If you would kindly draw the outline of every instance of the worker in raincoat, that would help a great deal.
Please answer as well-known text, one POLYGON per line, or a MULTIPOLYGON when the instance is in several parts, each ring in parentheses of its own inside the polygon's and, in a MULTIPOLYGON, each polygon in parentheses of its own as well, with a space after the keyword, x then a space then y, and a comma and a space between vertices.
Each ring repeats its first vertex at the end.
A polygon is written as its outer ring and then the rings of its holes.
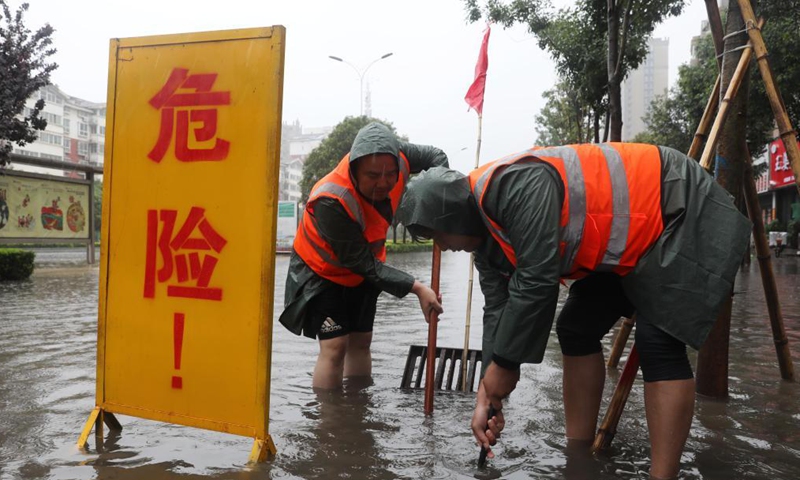
POLYGON ((494 444, 505 424, 501 401, 515 389, 521 363, 541 363, 556 310, 560 280, 575 279, 555 324, 563 358, 563 390, 567 443, 592 445, 605 378, 601 340, 621 316, 638 315, 635 338, 645 382, 645 405, 651 445, 651 476, 668 479, 678 474, 680 457, 692 420, 695 390, 693 374, 685 347, 701 348, 724 300, 730 296, 736 271, 747 247, 751 223, 735 208, 731 197, 694 161, 673 149, 648 145, 618 143, 536 148, 505 157, 474 170, 468 177, 447 168, 434 168, 412 180, 396 216, 415 238, 432 238, 443 249, 473 251, 485 300, 483 340, 484 372, 471 425, 475 438, 486 448, 494 444), (499 413, 488 420, 489 404, 499 413))
POLYGON ((411 292, 417 296, 427 322, 433 311, 442 312, 441 304, 434 291, 410 275, 386 264, 386 236, 409 175, 431 167, 448 165, 447 155, 438 148, 399 141, 391 130, 379 123, 370 123, 358 132, 351 149, 334 170, 318 181, 311 191, 294 242, 285 289, 285 307, 279 321, 293 333, 319 339, 320 350, 313 376, 313 387, 323 389, 342 387, 343 377, 369 377, 371 373, 371 343, 377 298, 381 290, 401 298, 411 292))

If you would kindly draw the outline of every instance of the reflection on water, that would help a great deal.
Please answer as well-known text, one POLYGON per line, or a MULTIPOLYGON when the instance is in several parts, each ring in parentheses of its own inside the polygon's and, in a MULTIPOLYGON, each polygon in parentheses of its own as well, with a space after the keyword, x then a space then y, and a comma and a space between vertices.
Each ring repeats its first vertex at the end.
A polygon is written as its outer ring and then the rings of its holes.
MULTIPOLYGON (((95 354, 98 269, 85 266, 85 251, 42 251, 37 255, 37 270, 32 280, 0 285, 0 478, 197 479, 336 478, 369 479, 414 478, 532 478, 573 479, 646 478, 649 455, 641 381, 635 385, 610 453, 595 458, 566 447, 561 400, 560 354, 554 334, 543 364, 523 367, 522 380, 507 405, 508 424, 495 458, 482 472, 476 466, 478 453, 469 430, 474 395, 455 393, 437 395, 433 418, 422 416, 422 394, 398 389, 409 345, 426 343, 426 328, 414 296, 402 300, 382 294, 375 326, 373 385, 348 385, 341 394, 315 393, 311 388, 311 375, 317 351, 316 342, 293 336, 277 324, 274 330, 270 429, 279 451, 273 462, 248 468, 245 464, 252 443, 251 439, 120 416, 125 429, 119 434, 108 433, 98 446, 92 436, 88 453, 79 453, 73 445, 94 403, 95 354)), ((683 477, 691 479, 767 478, 800 479, 800 390, 796 383, 781 382, 756 263, 738 277, 731 334, 730 399, 725 402, 698 399, 693 429, 683 457, 683 477)), ((440 346, 462 347, 468 255, 444 253, 442 267, 442 288, 445 310, 438 329, 440 346)), ((800 347, 800 286, 797 281, 800 258, 774 259, 789 344, 796 353, 800 347)), ((430 253, 397 255, 390 262, 429 282, 430 253)), ((473 302, 472 349, 480 346, 482 297, 476 287, 473 302)), ((288 257, 278 257, 276 274, 276 314, 280 312, 288 257)), ((609 371, 606 393, 609 397, 619 372, 609 371)))

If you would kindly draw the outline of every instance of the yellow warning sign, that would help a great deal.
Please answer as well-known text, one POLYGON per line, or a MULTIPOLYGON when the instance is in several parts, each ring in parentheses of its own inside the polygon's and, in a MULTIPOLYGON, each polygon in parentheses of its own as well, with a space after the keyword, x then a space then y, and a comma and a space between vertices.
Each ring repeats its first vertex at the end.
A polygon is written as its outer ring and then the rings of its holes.
POLYGON ((90 423, 114 413, 255 437, 254 460, 273 447, 268 434, 269 388, 285 28, 275 27, 112 40, 110 56, 100 290, 96 410, 90 423))

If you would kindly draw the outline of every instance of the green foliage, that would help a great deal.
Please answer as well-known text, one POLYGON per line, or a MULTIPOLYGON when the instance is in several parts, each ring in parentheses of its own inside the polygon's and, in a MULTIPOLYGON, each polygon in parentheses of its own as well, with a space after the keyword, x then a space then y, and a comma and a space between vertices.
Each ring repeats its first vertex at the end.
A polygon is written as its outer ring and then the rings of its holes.
POLYGON ((403 253, 423 251, 429 251, 433 249, 433 243, 431 239, 423 242, 409 242, 405 243, 389 241, 386 242, 387 253, 403 253))
POLYGON ((30 251, 25 251, 17 249, 0 249, 0 280, 23 280, 29 278, 33 272, 34 268, 34 263, 35 253, 30 251))
POLYGON ((384 121, 364 116, 357 117, 347 117, 335 127, 329 136, 324 140, 310 153, 303 166, 302 177, 300 184, 303 203, 307 200, 309 194, 315 183, 332 170, 350 150, 353 142, 359 130, 371 122, 379 122, 387 126, 392 132, 396 132, 392 124, 384 121))
POLYGON ((6 165, 14 144, 23 146, 36 140, 37 136, 36 131, 46 129, 47 121, 39 116, 44 106, 44 100, 38 100, 28 116, 22 116, 26 100, 39 90, 50 83, 50 73, 58 67, 55 63, 48 63, 47 59, 57 51, 52 46, 51 34, 55 31, 48 23, 34 33, 24 25, 24 14, 30 5, 23 3, 13 15, 6 0, 0 0, 0 73, 0 140, 0 167, 6 165))
POLYGON ((800 234, 800 220, 795 220, 789 222, 787 226, 787 242, 791 248, 798 248, 798 234, 800 234))
POLYGON ((555 88, 545 91, 543 96, 546 100, 545 106, 535 117, 535 129, 537 136, 536 145, 547 146, 592 142, 593 131, 591 108, 582 101, 579 93, 563 80, 555 88))
MULTIPOLYGON (((701 37, 697 46, 697 58, 695 62, 680 66, 678 84, 670 90, 667 96, 660 97, 652 103, 644 119, 648 130, 634 140, 670 146, 681 151, 687 151, 701 119, 718 71, 711 34, 701 37)), ((793 126, 800 120, 800 36, 800 0, 761 0, 756 13, 765 17, 767 21, 763 33, 770 56, 769 60, 793 126)), ((774 119, 761 76, 754 61, 750 71, 750 89, 748 93, 748 124, 747 141, 752 157, 761 155, 772 138, 774 119)))
POLYGON ((766 225, 765 226, 765 230, 768 232, 782 232, 786 231, 786 229, 783 224, 780 220, 776 218, 771 222, 766 225))
POLYGON ((497 22, 506 27, 519 23, 527 25, 530 32, 535 35, 541 48, 551 53, 562 81, 567 82, 583 104, 589 106, 594 118, 595 138, 599 129, 599 119, 604 116, 610 104, 621 105, 619 86, 628 73, 639 65, 647 55, 647 43, 656 25, 668 17, 680 14, 687 0, 577 0, 574 7, 554 10, 549 0, 516 0, 506 3, 499 0, 464 0, 468 21, 474 22, 483 18, 497 22), (611 17, 617 29, 609 28, 609 7, 613 13, 611 17))

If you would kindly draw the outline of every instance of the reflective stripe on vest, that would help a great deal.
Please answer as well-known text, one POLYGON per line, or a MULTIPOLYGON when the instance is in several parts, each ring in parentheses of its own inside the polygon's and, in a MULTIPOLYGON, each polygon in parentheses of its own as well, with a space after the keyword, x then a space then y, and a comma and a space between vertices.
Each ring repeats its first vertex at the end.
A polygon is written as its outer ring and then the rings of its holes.
MULTIPOLYGON (((578 270, 609 271, 624 274, 632 267, 628 264, 622 265, 630 237, 637 251, 628 253, 627 262, 636 261, 660 234, 663 228, 660 215, 660 157, 655 147, 647 146, 618 144, 618 148, 626 148, 640 157, 634 161, 644 161, 657 162, 642 169, 631 168, 643 179, 638 188, 653 188, 655 193, 642 196, 637 206, 636 217, 651 220, 640 222, 634 234, 642 233, 641 238, 631 237, 631 196, 625 162, 617 149, 608 143, 590 146, 598 149, 604 159, 608 178, 590 177, 597 192, 603 180, 610 183, 611 212, 595 211, 591 215, 602 215, 592 218, 593 225, 603 237, 603 227, 597 225, 599 218, 611 216, 607 237, 599 238, 594 234, 592 241, 601 242, 602 256, 596 259, 578 258, 587 226, 587 188, 584 168, 590 168, 592 176, 600 174, 600 170, 589 163, 584 167, 575 146, 536 148, 510 155, 476 170, 470 175, 474 193, 482 216, 490 232, 498 241, 512 264, 516 265, 516 257, 505 231, 487 215, 483 206, 483 198, 486 188, 497 168, 521 161, 542 161, 555 167, 564 182, 566 189, 560 227, 561 240, 560 269, 562 276, 570 276, 578 270)), ((601 199, 595 199, 594 208, 602 204, 601 199)), ((589 158, 596 152, 585 153, 589 158)))
MULTIPOLYGON (((367 201, 358 194, 350 174, 349 155, 346 155, 334 170, 321 179, 313 188, 307 203, 307 211, 300 223, 294 243, 294 249, 307 265, 317 274, 324 278, 345 286, 355 286, 363 282, 363 277, 352 272, 344 267, 338 259, 330 246, 318 233, 318 226, 312 212, 314 202, 322 197, 336 199, 344 208, 352 220, 358 223, 371 251, 380 262, 385 261, 386 255, 385 243, 387 230, 391 224, 367 201)), ((398 163, 398 181, 389 194, 392 211, 396 210, 409 176, 409 165, 406 156, 401 151, 398 163)))
POLYGON ((358 201, 350 192, 347 188, 332 182, 327 182, 316 187, 311 194, 307 203, 310 203, 323 194, 330 194, 336 197, 344 204, 351 215, 359 224, 362 230, 366 229, 366 224, 364 220, 364 213, 358 201))

